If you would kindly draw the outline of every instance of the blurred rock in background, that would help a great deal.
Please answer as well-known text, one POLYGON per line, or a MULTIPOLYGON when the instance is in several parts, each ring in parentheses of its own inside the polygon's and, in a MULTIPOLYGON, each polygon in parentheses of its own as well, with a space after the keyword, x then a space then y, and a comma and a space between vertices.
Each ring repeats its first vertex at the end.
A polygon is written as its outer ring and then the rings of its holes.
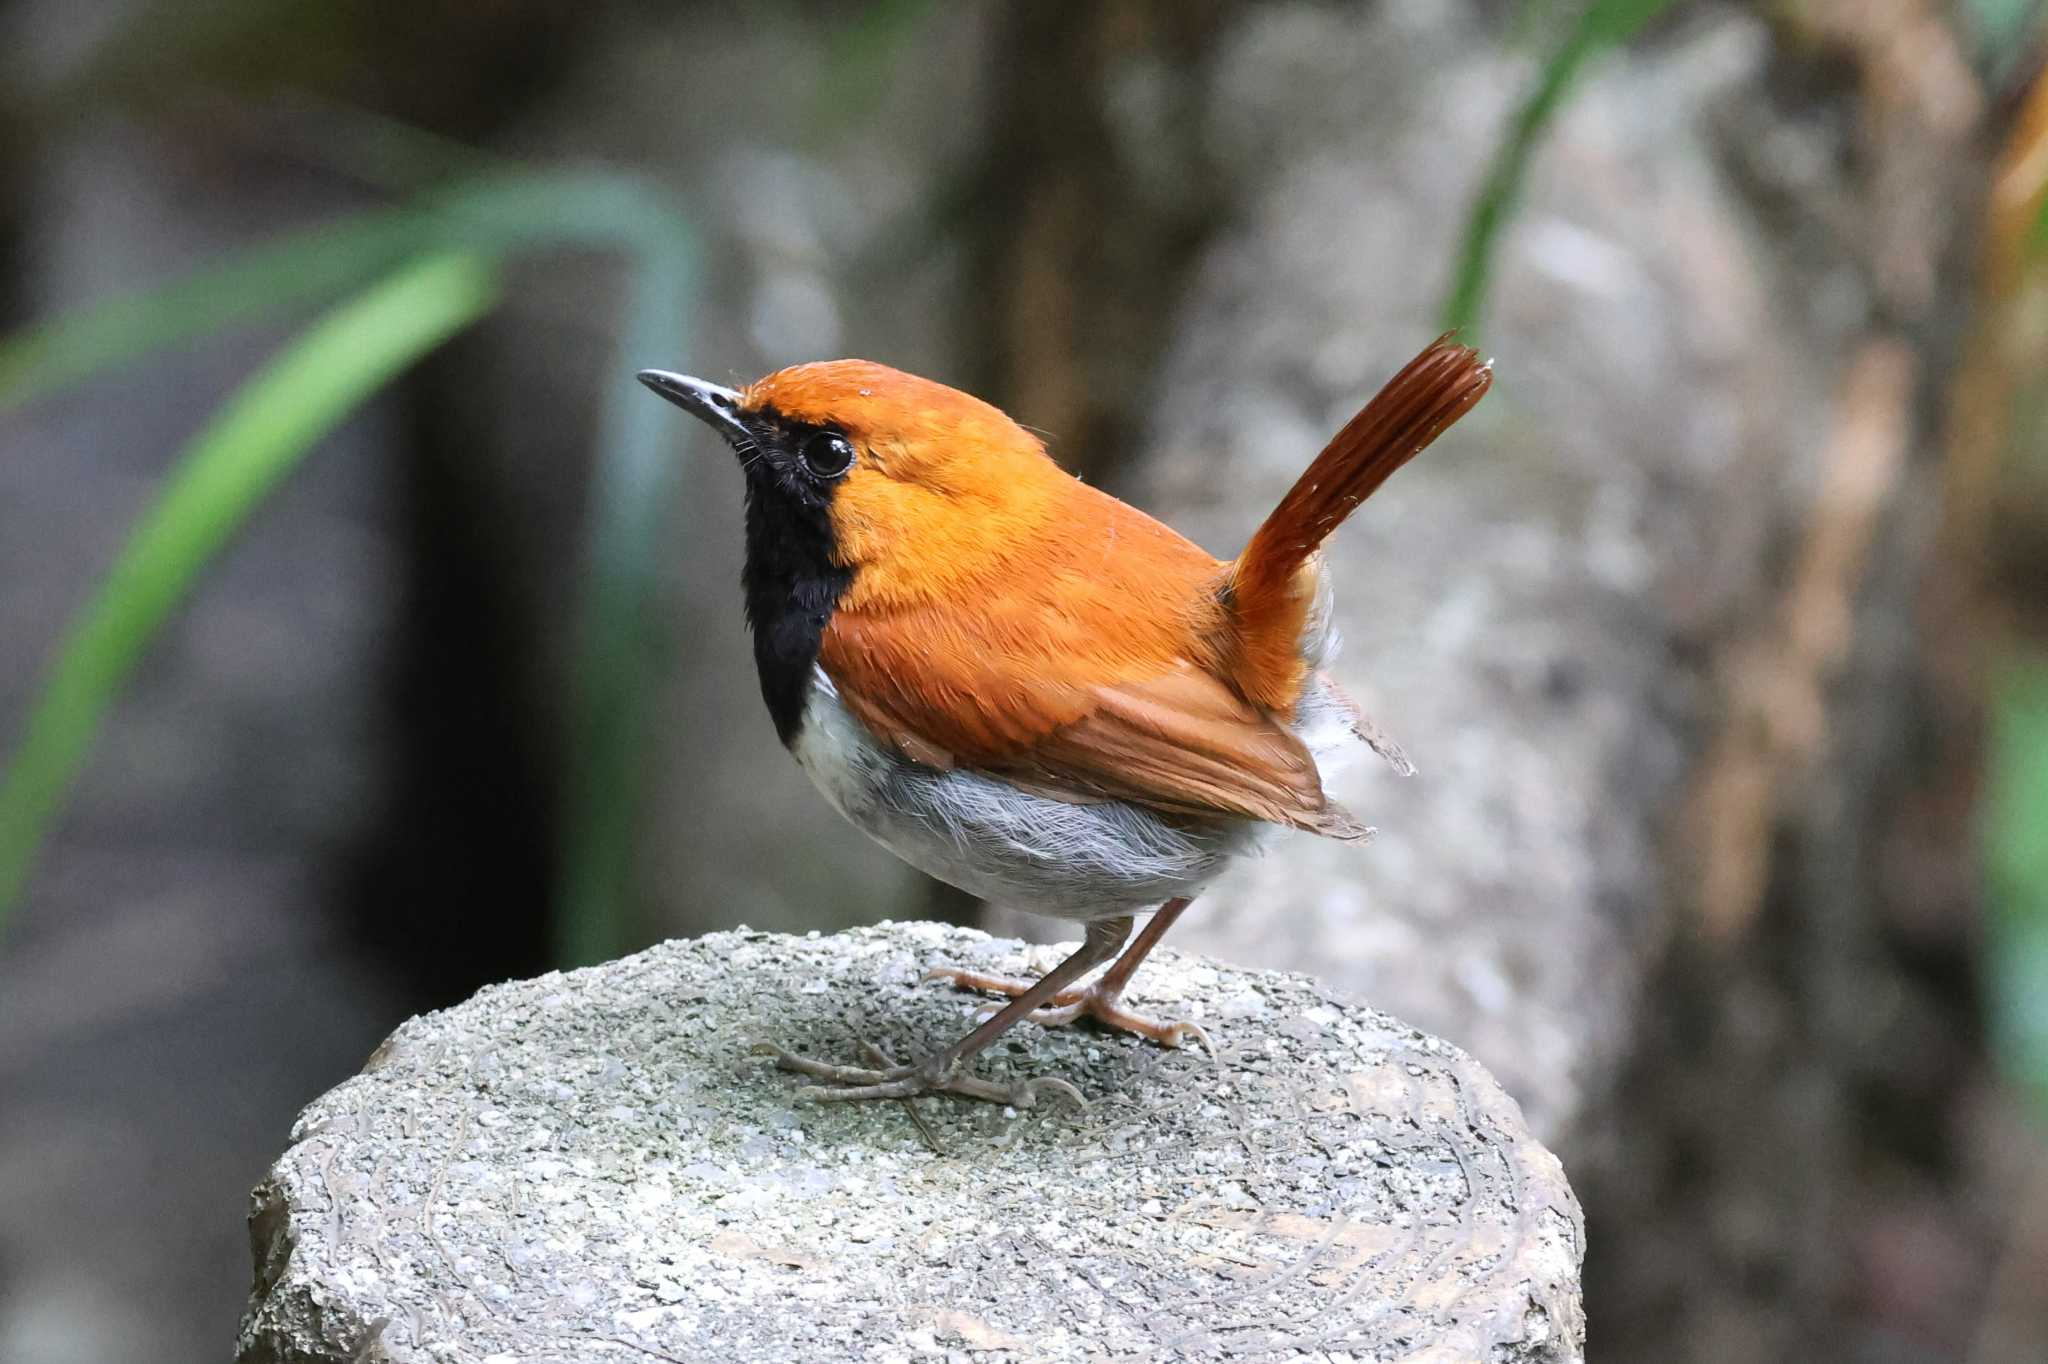
MULTIPOLYGON (((1311 971, 1481 1056, 1572 1170, 1591 1219, 1587 1309, 1602 1358, 1950 1360, 1989 1336, 2014 1188, 2040 1157, 1984 1051, 1970 821, 1970 700, 1933 676, 1923 594, 1938 565, 1944 427, 2002 89, 1937 6, 1688 4, 1589 71, 1542 143, 1497 255, 1482 337, 1501 374, 1492 397, 1334 541, 1347 683, 1421 768, 1353 773, 1347 795, 1382 831, 1365 850, 1293 839, 1207 896, 1173 940, 1243 964, 1311 971)), ((1499 4, 1180 3, 687 7, 429 4, 401 26, 345 3, 319 21, 249 5, 211 21, 27 0, 4 19, 24 96, 8 104, 0 300, 23 323, 450 173, 461 156, 383 137, 384 117, 524 163, 621 165, 676 191, 706 252, 691 354, 635 359, 738 380, 798 359, 863 354, 975 389, 1047 435, 1053 454, 1227 555, 1355 405, 1436 331, 1469 211, 1498 142, 1568 16, 1511 20, 1499 4)), ((342 1077, 405 1014, 544 966, 562 808, 562 731, 599 395, 613 368, 621 273, 600 257, 557 255, 520 267, 506 309, 420 367, 319 452, 207 582, 116 711, 0 958, 0 1359, 217 1356, 247 1288, 241 1201, 299 1105, 342 1077)), ((642 937, 976 913, 844 827, 779 751, 758 701, 737 598, 739 478, 720 449, 679 424, 685 483, 660 581, 661 685, 635 879, 642 937)), ((270 331, 178 350, 0 419, 0 733, 24 712, 50 650, 182 442, 278 338, 270 331)), ((1060 926, 1005 915, 996 927, 1054 937, 1060 926)))

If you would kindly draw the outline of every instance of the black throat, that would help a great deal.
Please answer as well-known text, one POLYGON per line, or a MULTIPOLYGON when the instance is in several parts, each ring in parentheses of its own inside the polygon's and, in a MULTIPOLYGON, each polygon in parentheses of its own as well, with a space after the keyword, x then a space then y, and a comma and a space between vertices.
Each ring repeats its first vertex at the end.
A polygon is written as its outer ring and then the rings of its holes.
POLYGON ((853 571, 835 563, 835 542, 828 501, 809 487, 794 486, 763 458, 749 469, 746 490, 746 553, 742 584, 762 695, 782 744, 791 746, 801 728, 804 704, 824 632, 840 597, 852 583, 853 571))

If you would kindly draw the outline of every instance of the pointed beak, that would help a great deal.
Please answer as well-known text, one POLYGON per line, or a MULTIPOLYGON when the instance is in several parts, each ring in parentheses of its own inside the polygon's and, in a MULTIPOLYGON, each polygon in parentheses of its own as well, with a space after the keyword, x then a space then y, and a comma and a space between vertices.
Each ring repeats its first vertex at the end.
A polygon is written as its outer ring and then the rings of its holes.
POLYGON ((741 395, 737 392, 696 378, 650 369, 641 371, 635 376, 649 389, 704 421, 731 444, 751 439, 753 435, 740 412, 741 395))

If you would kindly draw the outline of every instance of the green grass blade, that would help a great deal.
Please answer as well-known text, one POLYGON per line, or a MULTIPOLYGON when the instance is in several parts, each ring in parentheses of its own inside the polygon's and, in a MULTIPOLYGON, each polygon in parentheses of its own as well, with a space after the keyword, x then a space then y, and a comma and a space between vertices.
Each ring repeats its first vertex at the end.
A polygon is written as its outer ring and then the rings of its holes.
POLYGON ((564 962, 586 962, 614 955, 634 940, 628 881, 642 775, 645 716, 652 680, 647 619, 664 516, 679 472, 672 451, 675 430, 629 376, 641 366, 675 362, 684 352, 695 247, 683 218, 666 196, 636 177, 600 172, 484 174, 402 207, 301 233, 159 289, 56 320, 0 342, 0 410, 190 337, 316 303, 428 251, 458 249, 499 253, 567 247, 618 252, 630 265, 633 281, 606 405, 590 519, 591 557, 580 615, 562 887, 557 908, 557 948, 564 962))
POLYGON ((488 311, 495 299, 494 272, 482 257, 463 252, 435 257, 411 266, 330 313, 246 383, 182 451, 167 484, 124 548, 92 601, 75 618, 27 719, 22 738, 0 782, 0 931, 20 892, 53 814, 81 768, 104 715, 135 665, 209 562, 312 446, 404 367, 488 311))
POLYGON ((359 216, 284 237, 272 244, 246 251, 224 266, 198 271, 164 287, 115 299, 61 317, 0 341, 0 411, 26 402, 45 393, 165 347, 239 322, 280 316, 294 308, 318 304, 392 268, 413 251, 421 232, 417 213, 392 211, 359 216))
POLYGON ((639 937, 630 880, 646 766, 646 730, 654 682, 651 618, 663 538, 680 472, 672 415, 631 377, 640 367, 678 362, 686 350, 695 258, 687 238, 677 234, 644 250, 631 279, 625 323, 609 374, 596 479, 592 490, 568 751, 565 845, 555 911, 555 952, 558 963, 571 967, 608 959, 634 947, 639 937))
POLYGON ((470 231, 507 246, 579 244, 620 250, 631 263, 624 318, 609 374, 587 524, 587 564, 579 607, 568 740, 561 882, 554 902, 555 957, 560 964, 577 965, 608 959, 632 947, 642 935, 634 911, 631 871, 647 767, 645 734, 654 678, 651 607, 661 559, 662 535, 680 474, 672 415, 631 378, 640 367, 678 362, 686 349, 695 267, 695 244, 677 208, 647 183, 624 176, 598 173, 493 180, 448 196, 442 211, 470 231))
POLYGON ((1671 4, 1671 0, 1590 0, 1565 40, 1551 56, 1494 155, 1469 214, 1444 315, 1445 327, 1465 333, 1469 341, 1475 334, 1490 283, 1499 234, 1518 201, 1527 166, 1535 148, 1589 58, 1610 47, 1624 43, 1671 4))
POLYGON ((2036 659, 2012 668, 1993 695, 1989 756, 1990 777, 1985 808, 1984 845, 1990 901, 1987 972, 1993 1049, 2008 1077, 2032 1102, 2038 1116, 2048 1121, 2048 661, 2036 659))
POLYGON ((91 306, 0 340, 0 411, 186 339, 325 302, 388 272, 405 260, 438 250, 514 251, 559 246, 620 250, 631 259, 670 249, 680 229, 674 208, 636 179, 616 174, 519 172, 468 180, 410 206, 363 214, 288 235, 161 287, 91 306))

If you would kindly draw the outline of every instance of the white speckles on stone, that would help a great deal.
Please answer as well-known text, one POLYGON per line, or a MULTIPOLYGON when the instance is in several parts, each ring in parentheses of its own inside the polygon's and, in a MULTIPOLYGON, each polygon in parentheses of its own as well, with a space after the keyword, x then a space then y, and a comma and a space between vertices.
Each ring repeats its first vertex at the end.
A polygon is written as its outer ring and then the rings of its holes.
POLYGON ((1241 990, 1225 997, 1217 1007, 1217 1015, 1225 1019, 1247 1019, 1263 1016, 1267 1010, 1266 1000, 1255 990, 1241 990))
POLYGON ((768 1036, 818 1055, 856 1060, 862 1034, 904 1057, 957 1031, 960 995, 918 977, 946 960, 991 970, 1030 969, 1022 946, 934 925, 900 925, 824 938, 719 935, 552 980, 497 987, 468 1004, 407 1025, 405 1047, 311 1106, 259 1198, 259 1257, 275 1283, 253 1303, 240 1346, 244 1362, 352 1360, 367 1322, 386 1320, 378 1345, 395 1364, 585 1358, 569 1341, 595 1335, 678 1359, 1077 1360, 1102 1356, 1211 1357, 1219 1326, 1257 1357, 1331 1357, 1285 1343, 1340 1331, 1356 1356, 1404 1352, 1428 1332, 1455 1357, 1564 1362, 1577 1350, 1578 1214, 1555 1166, 1484 1072, 1457 1051, 1294 978, 1250 975, 1159 952, 1132 991, 1140 1006, 1214 1017, 1219 1059, 1092 1031, 1021 1028, 980 1066, 992 1079, 1062 1074, 1090 1097, 1085 1111, 1045 1103, 1023 1113, 937 1096, 914 1103, 939 1152, 898 1104, 797 1105, 798 1080, 747 1054, 746 1040, 768 1036))
POLYGON ((953 931, 950 926, 934 922, 917 921, 904 923, 887 923, 883 927, 895 930, 900 937, 925 946, 938 946, 944 944, 953 931))

